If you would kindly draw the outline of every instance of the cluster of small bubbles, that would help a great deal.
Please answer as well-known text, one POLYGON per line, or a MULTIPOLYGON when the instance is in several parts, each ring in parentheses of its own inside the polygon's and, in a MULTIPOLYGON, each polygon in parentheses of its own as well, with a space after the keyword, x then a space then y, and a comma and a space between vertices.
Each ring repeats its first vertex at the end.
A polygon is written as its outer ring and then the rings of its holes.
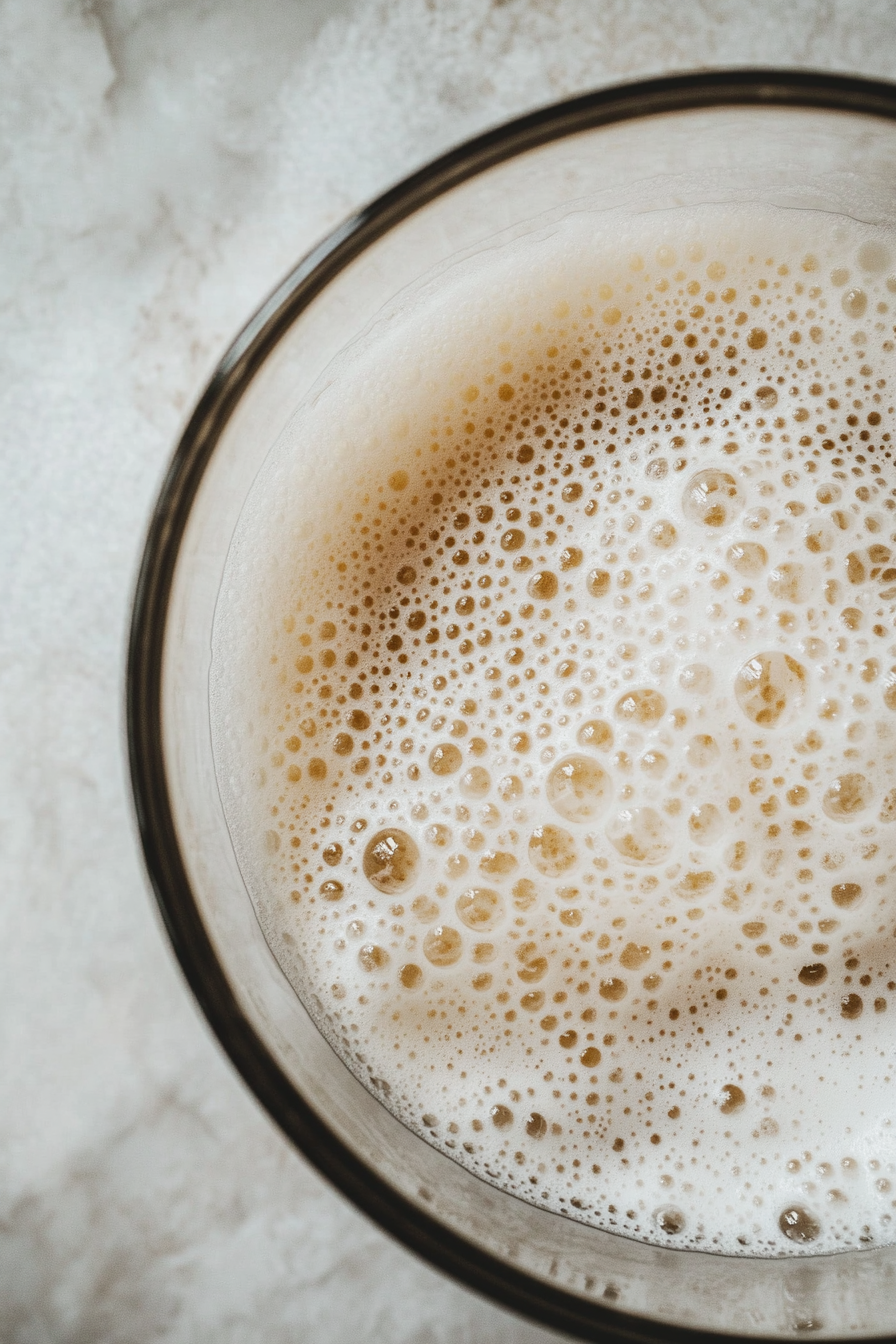
POLYGON ((889 1034, 896 977, 896 921, 888 905, 896 875, 896 491, 890 477, 894 410, 887 375, 896 301, 888 244, 866 229, 764 220, 741 236, 706 217, 675 247, 647 236, 638 257, 595 260, 602 280, 497 327, 430 403, 411 434, 380 434, 369 470, 333 483, 334 521, 325 545, 297 551, 289 586, 279 579, 242 772, 257 781, 256 820, 244 867, 260 874, 252 892, 271 946, 324 1033, 362 1082, 432 1145, 518 1197, 642 1240, 753 1255, 827 1251, 892 1239, 889 1034))

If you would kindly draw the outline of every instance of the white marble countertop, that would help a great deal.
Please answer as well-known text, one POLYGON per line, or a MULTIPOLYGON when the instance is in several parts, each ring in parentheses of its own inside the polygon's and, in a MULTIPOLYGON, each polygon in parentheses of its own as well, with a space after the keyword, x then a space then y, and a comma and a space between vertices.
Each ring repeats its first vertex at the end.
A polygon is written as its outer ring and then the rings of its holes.
POLYGON ((0 734, 0 919, 0 1338, 13 1344, 71 1341, 256 1341, 533 1344, 555 1338, 464 1292, 395 1245, 330 1189, 287 1144, 240 1082, 191 1000, 162 932, 142 869, 129 800, 122 729, 124 647, 134 575, 153 498, 182 422, 228 340, 297 257, 355 207, 448 146, 516 113, 595 85, 665 70, 734 64, 806 65, 896 78, 896 3, 885 0, 507 0, 369 0, 6 0, 0 7, 0 307, 2 484, 0 491, 0 734))

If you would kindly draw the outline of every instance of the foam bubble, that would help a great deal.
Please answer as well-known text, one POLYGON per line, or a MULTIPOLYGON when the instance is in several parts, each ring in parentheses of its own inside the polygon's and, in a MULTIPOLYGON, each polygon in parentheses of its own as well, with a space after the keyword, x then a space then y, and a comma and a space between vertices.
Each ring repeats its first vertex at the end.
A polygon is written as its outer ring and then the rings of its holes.
POLYGON ((583 823, 593 820, 605 811, 612 793, 612 785, 610 777, 596 761, 581 755, 570 755, 553 766, 548 775, 546 785, 546 794, 554 809, 566 820, 583 823))

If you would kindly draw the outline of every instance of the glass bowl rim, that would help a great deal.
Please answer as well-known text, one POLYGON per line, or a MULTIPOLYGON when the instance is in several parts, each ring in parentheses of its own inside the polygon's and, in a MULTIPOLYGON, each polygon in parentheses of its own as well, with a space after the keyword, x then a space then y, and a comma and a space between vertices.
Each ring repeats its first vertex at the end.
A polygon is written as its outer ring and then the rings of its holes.
POLYGON ((244 1015, 205 929, 180 850, 168 789, 162 740, 162 670, 168 605, 180 547, 196 492, 222 431, 248 385, 279 340, 315 298, 356 257, 398 223, 455 186, 523 152, 579 132, 664 113, 728 107, 768 107, 838 111, 896 121, 896 84, 810 70, 740 68, 681 74, 613 85, 552 104, 494 127, 438 157, 353 214, 306 254, 247 322, 219 362, 183 430, 157 498, 149 524, 134 593, 125 682, 126 737, 133 802, 145 864, 165 928, 190 989, 231 1062, 273 1120, 316 1170, 382 1229, 433 1266, 496 1303, 542 1325, 582 1339, 689 1341, 737 1340, 737 1334, 700 1331, 631 1315, 544 1283, 488 1255, 406 1200, 345 1146, 301 1097, 244 1015))

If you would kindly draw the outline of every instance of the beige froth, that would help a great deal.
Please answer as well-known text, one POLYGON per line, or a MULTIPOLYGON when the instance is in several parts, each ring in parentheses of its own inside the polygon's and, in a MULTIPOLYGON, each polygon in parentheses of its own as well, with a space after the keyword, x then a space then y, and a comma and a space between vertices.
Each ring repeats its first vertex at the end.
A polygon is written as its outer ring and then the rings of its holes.
POLYGON ((213 667, 216 751, 225 804, 248 885, 274 952, 343 1060, 409 1125, 478 1174, 544 1206, 644 1239, 750 1254, 829 1250, 890 1239, 896 1158, 887 1109, 896 1004, 896 791, 892 788, 896 735, 896 532, 891 457, 894 290, 888 240, 855 224, 790 213, 733 216, 721 210, 652 216, 633 224, 621 250, 586 216, 445 275, 406 301, 334 369, 263 472, 241 525, 220 604, 213 667))

